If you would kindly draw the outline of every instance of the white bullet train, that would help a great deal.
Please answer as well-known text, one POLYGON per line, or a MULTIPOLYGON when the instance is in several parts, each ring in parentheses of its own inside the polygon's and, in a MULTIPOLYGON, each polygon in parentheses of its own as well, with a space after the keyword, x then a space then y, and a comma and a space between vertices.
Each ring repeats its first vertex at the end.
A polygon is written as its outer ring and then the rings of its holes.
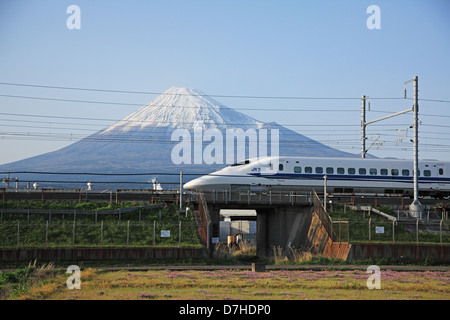
MULTIPOLYGON (((313 188, 323 189, 325 176, 328 193, 371 193, 400 194, 413 197, 413 162, 405 160, 387 159, 337 158, 303 157, 265 157, 263 158, 246 160, 193 180, 185 184, 184 188, 188 190, 205 191, 221 191, 248 190, 263 191, 276 190, 309 191, 313 188)), ((419 197, 430 196, 437 198, 450 199, 450 162, 431 160, 419 161, 419 197)))

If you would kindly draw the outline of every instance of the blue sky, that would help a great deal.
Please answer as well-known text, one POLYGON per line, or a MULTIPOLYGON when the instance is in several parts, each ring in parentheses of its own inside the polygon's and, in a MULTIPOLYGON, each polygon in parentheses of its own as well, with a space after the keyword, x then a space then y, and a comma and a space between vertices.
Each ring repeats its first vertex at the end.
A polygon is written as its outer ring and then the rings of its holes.
MULTIPOLYGON (((223 103, 262 121, 275 121, 305 135, 341 150, 356 153, 360 151, 360 96, 365 95, 376 98, 403 98, 404 82, 418 75, 420 98, 450 101, 450 0, 355 1, 137 1, 78 1, 48 1, 0 0, 0 83, 9 83, 153 92, 162 92, 173 86, 195 88, 212 95, 281 96, 328 98, 334 99, 271 99, 215 98, 223 103), (81 10, 81 30, 69 30, 66 25, 68 5, 77 4, 81 10), (379 5, 381 12, 381 30, 369 30, 365 21, 371 16, 365 12, 369 5, 379 5), (277 109, 292 109, 297 111, 277 111, 277 109)), ((157 96, 151 95, 77 91, 0 85, 0 132, 1 164, 56 150, 113 123, 102 119, 119 120, 157 96), (134 105, 115 105, 53 101, 8 97, 4 95, 99 101, 109 101, 134 105), (81 121, 77 117, 94 118, 98 121, 81 121), (38 134, 46 134, 45 138, 33 137, 38 134)), ((421 101, 420 157, 450 160, 450 102, 421 101)), ((380 135, 381 146, 375 145, 369 152, 381 157, 412 158, 411 142, 396 142, 402 136, 394 131, 412 125, 412 113, 368 127, 368 137, 380 135)), ((412 100, 390 99, 373 99, 366 119, 371 120, 412 107, 412 100)), ((408 97, 412 98, 412 85, 407 85, 408 97)))

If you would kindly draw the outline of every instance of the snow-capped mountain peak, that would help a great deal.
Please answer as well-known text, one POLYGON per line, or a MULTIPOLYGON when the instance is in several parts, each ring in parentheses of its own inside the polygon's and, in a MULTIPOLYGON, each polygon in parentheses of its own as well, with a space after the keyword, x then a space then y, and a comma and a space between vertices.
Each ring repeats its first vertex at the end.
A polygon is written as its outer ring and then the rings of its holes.
POLYGON ((201 126, 204 128, 217 128, 222 129, 230 127, 251 128, 259 129, 262 123, 244 114, 234 110, 221 104, 199 90, 186 88, 172 87, 146 105, 140 108, 126 117, 107 128, 103 133, 136 131, 137 130, 144 130, 148 127, 185 128, 191 129, 195 126, 201 126))

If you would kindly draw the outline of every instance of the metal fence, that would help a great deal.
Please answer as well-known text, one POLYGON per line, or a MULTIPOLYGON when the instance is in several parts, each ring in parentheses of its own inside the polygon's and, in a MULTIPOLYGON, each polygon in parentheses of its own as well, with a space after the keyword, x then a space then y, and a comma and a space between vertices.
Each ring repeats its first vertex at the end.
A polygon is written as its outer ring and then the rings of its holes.
MULTIPOLYGON (((215 190, 202 192, 203 200, 209 203, 222 203, 259 204, 265 204, 269 205, 276 204, 303 204, 307 203, 311 204, 314 201, 312 192, 297 191, 291 190, 268 190, 270 191, 253 190, 251 187, 240 190, 215 190)), ((190 196, 192 200, 196 201, 198 196, 196 193, 191 193, 190 196)))
POLYGON ((97 247, 108 246, 192 246, 201 245, 198 235, 199 230, 204 229, 206 230, 206 226, 197 226, 192 223, 181 222, 180 220, 178 224, 169 224, 155 221, 151 222, 130 222, 132 221, 86 223, 70 222, 64 223, 56 222, 34 223, 20 222, 13 223, 2 223, 0 226, 0 247, 36 247, 93 246, 97 247))
POLYGON ((136 207, 121 208, 112 210, 81 210, 73 209, 69 210, 57 209, 0 209, 0 222, 8 221, 11 218, 15 220, 18 219, 23 220, 29 223, 33 220, 38 221, 47 220, 51 223, 53 219, 64 220, 71 220, 76 221, 78 216, 83 218, 90 217, 93 222, 97 222, 102 219, 106 218, 112 220, 122 221, 122 217, 124 214, 131 213, 140 221, 142 220, 142 210, 154 210, 163 208, 163 204, 153 204, 151 205, 147 205, 136 207))
POLYGON ((450 244, 450 234, 449 223, 444 220, 425 221, 415 220, 385 221, 378 219, 373 219, 370 217, 364 221, 340 220, 332 220, 331 228, 332 237, 333 241, 342 242, 354 242, 375 243, 379 242, 386 243, 433 244, 447 245, 450 244))

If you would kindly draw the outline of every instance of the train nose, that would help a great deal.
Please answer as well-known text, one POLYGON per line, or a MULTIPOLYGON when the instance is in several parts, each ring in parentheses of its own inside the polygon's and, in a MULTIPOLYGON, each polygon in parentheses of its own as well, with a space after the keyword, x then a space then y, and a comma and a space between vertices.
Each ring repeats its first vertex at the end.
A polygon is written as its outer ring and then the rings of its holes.
POLYGON ((199 179, 194 179, 188 182, 183 185, 183 188, 187 190, 195 190, 197 189, 199 185, 197 180, 199 179))

